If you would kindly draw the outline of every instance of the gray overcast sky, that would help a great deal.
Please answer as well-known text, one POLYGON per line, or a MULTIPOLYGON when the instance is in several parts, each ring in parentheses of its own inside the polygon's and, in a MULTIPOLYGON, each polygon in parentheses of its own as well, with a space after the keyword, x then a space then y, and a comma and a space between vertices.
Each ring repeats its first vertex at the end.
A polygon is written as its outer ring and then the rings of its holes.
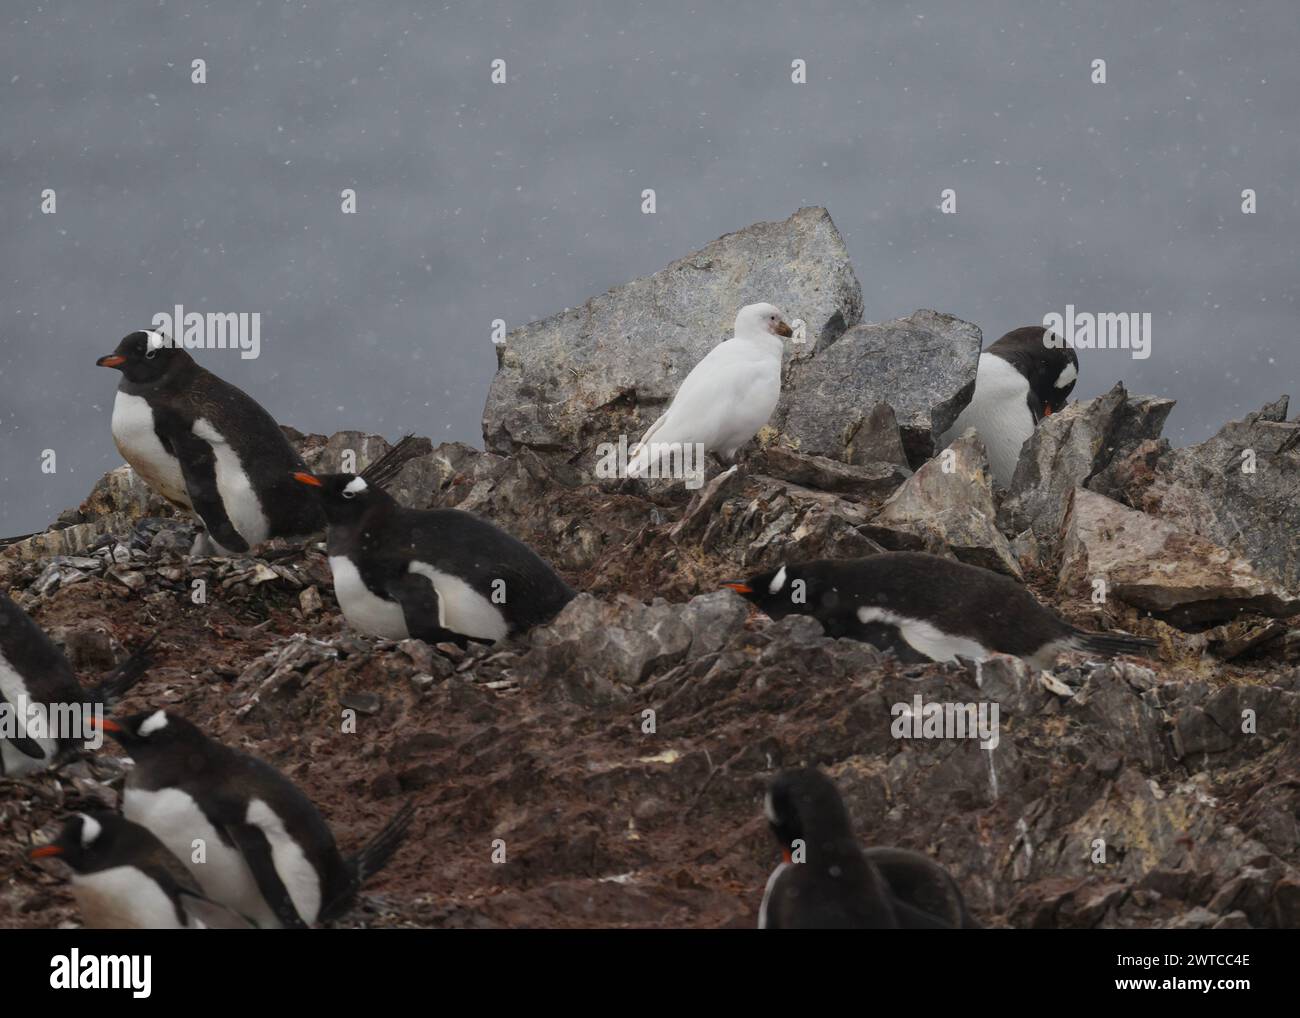
POLYGON ((519 325, 654 270, 724 233, 813 204, 826 205, 846 239, 863 288, 866 320, 881 321, 927 306, 977 322, 988 341, 1051 310, 1151 311, 1154 354, 1143 362, 1120 350, 1086 356, 1075 397, 1090 398, 1122 378, 1132 389, 1179 399, 1167 433, 1179 445, 1287 391, 1299 396, 1297 203, 1300 22, 1294 0, 1228 6, 1217 0, 1140 3, 889 2, 683 3, 376 3, 8 2, 0 21, 0 537, 41 528, 119 461, 108 430, 116 376, 93 361, 161 309, 262 312, 261 359, 203 351, 202 363, 254 395, 282 422, 325 433, 344 428, 480 442, 479 418, 495 362, 488 331, 495 317, 519 325), (958 215, 938 213, 940 190, 957 190, 958 215), (358 189, 359 214, 340 213, 342 188, 358 189), (1257 189, 1259 214, 1241 215, 1240 191, 1257 189), (790 84, 790 61, 808 60, 808 84, 790 84), (1108 60, 1108 84, 1089 83, 1092 59, 1108 60), (57 215, 39 213, 41 189, 57 190, 57 215), (507 60, 508 85, 490 84, 492 59, 507 60), (640 191, 657 190, 658 214, 640 214, 640 191), (207 60, 208 84, 191 84, 190 62, 207 60), (58 473, 42 474, 40 453, 56 450, 58 473))

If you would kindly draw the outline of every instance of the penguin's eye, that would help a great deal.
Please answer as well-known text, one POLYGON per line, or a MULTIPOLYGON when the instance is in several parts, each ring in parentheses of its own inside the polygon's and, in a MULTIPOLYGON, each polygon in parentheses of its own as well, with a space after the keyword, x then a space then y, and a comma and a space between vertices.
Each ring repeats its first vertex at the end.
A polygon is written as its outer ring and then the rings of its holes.
POLYGON ((356 493, 345 490, 341 491, 342 498, 350 500, 355 497, 356 493))
POLYGON ((157 349, 146 349, 145 358, 151 360, 155 358, 157 354, 157 349))

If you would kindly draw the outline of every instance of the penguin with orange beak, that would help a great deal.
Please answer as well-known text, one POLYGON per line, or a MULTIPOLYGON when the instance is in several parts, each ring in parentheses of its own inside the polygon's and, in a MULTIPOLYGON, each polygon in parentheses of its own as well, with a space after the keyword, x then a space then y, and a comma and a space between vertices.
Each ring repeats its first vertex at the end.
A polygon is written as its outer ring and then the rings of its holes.
POLYGON ((28 851, 31 860, 58 859, 71 869, 72 894, 77 901, 85 929, 153 929, 252 928, 246 920, 206 898, 185 866, 147 829, 108 811, 71 816, 55 841, 28 851))
POLYGON ((194 512, 205 526, 193 550, 195 554, 239 554, 272 537, 311 534, 325 525, 317 503, 290 480, 290 473, 306 468, 272 416, 250 396, 199 365, 187 351, 156 330, 139 330, 124 337, 114 352, 97 360, 96 364, 122 373, 113 409, 111 429, 114 441, 123 458, 152 489, 177 507, 194 512))

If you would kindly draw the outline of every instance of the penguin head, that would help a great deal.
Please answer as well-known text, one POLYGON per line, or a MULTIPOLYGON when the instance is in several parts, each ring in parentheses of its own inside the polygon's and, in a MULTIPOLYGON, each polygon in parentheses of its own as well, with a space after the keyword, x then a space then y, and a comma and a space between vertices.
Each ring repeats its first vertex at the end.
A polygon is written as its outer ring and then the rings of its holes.
POLYGON ((790 338, 795 334, 780 309, 769 303, 756 303, 741 308, 735 319, 734 332, 737 337, 747 337, 767 334, 782 338, 790 338))
POLYGON ((28 854, 29 859, 57 858, 66 863, 76 872, 83 873, 99 868, 96 864, 111 850, 117 823, 121 818, 113 814, 99 812, 92 814, 78 814, 70 818, 65 824, 57 839, 50 843, 30 850, 28 854))
POLYGON ((1038 407, 1037 420, 1063 409, 1078 379, 1078 360, 1076 352, 1054 333, 1040 326, 1028 326, 1013 330, 1002 337, 989 348, 989 352, 997 354, 1012 364, 1025 376, 1038 407))
POLYGON ((161 709, 138 713, 125 718, 104 718, 97 723, 101 728, 135 757, 180 746, 201 744, 205 738, 197 727, 181 716, 161 709))
POLYGON ((768 786, 765 802, 765 811, 770 829, 785 853, 789 853, 794 840, 802 840, 808 845, 822 845, 853 837, 850 818, 837 789, 831 779, 815 768, 802 768, 780 771, 768 786))
POLYGON ((779 568, 764 572, 743 581, 727 581, 723 584, 754 604, 771 618, 778 620, 792 613, 809 611, 809 606, 815 606, 821 603, 821 588, 815 578, 807 575, 799 568, 782 564, 779 568))
POLYGON ((294 480, 316 492, 329 525, 337 527, 358 523, 373 507, 392 504, 394 500, 379 486, 371 483, 361 475, 345 473, 317 475, 296 471, 292 476, 294 480))
POLYGON ((96 362, 97 366, 119 369, 128 380, 138 383, 149 383, 161 378, 178 363, 189 357, 182 347, 175 346, 162 332, 155 330, 141 330, 132 333, 123 338, 113 353, 100 358, 96 362))

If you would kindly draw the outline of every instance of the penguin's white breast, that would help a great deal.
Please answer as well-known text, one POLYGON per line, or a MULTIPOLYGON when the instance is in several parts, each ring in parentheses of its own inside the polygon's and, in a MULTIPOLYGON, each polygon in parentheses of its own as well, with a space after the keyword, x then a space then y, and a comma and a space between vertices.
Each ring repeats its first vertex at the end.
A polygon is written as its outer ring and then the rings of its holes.
POLYGON ((960 656, 980 661, 990 656, 990 651, 973 639, 946 633, 926 620, 912 618, 882 609, 871 607, 860 607, 857 613, 859 619, 863 624, 884 623, 895 627, 904 641, 917 651, 936 661, 953 661, 960 656))
POLYGON ((791 864, 782 862, 773 870, 766 884, 763 898, 760 907, 757 929, 767 929, 767 916, 770 899, 774 889, 781 875, 791 864))
MULTIPOLYGON (((33 701, 25 680, 0 652, 0 693, 8 703, 9 718, 5 722, 6 727, 12 726, 18 734, 25 734, 24 718, 20 708, 25 701, 28 705, 33 701)), ((19 751, 3 738, 4 732, 0 730, 0 774, 14 776, 46 769, 58 752, 57 740, 42 737, 34 739, 45 753, 44 759, 37 760, 19 751)))
MULTIPOLYGON (((433 584, 439 598, 439 625, 460 634, 475 638, 496 641, 505 638, 510 628, 505 617, 497 606, 459 577, 439 570, 427 563, 414 560, 409 567, 410 572, 427 577, 433 584)), ((508 598, 511 594, 507 588, 504 595, 508 598)))
POLYGON ((179 460, 164 447, 156 433, 152 408, 143 397, 126 393, 119 390, 116 395, 111 422, 111 431, 119 452, 136 473, 152 488, 164 497, 188 507, 190 502, 179 460))
POLYGON ((74 874, 72 880, 73 894, 77 901, 85 928, 104 929, 182 929, 175 907, 165 891, 148 875, 134 866, 125 865, 87 874, 74 874))
POLYGON ((406 639, 409 635, 403 611, 399 604, 376 595, 366 586, 357 568, 347 556, 330 556, 329 561, 333 577, 336 598, 350 626, 361 632, 389 639, 406 639))
POLYGON ((270 844, 274 866, 300 917, 308 924, 315 923, 322 901, 321 878, 315 867, 308 859, 299 844, 289 835, 281 818, 265 802, 255 799, 249 803, 246 821, 262 830, 270 844))
POLYGON ((208 420, 201 418, 195 421, 192 429, 195 436, 209 443, 213 449, 217 490, 227 516, 237 532, 251 545, 265 541, 270 534, 270 525, 253 482, 234 448, 208 420))
POLYGON ((207 897, 251 919, 264 928, 278 928, 278 921, 262 896, 250 869, 238 849, 225 843, 189 794, 177 788, 145 790, 127 785, 123 801, 123 815, 147 828, 186 865, 207 897), (196 840, 202 840, 204 862, 195 862, 196 840))
POLYGON ((939 441, 946 446, 971 427, 980 434, 987 451, 994 482, 1004 488, 1010 485, 1022 446, 1034 432, 1034 420, 1028 404, 1029 388, 1028 380, 1012 365, 995 354, 983 353, 980 357, 975 391, 971 401, 948 432, 939 441))

